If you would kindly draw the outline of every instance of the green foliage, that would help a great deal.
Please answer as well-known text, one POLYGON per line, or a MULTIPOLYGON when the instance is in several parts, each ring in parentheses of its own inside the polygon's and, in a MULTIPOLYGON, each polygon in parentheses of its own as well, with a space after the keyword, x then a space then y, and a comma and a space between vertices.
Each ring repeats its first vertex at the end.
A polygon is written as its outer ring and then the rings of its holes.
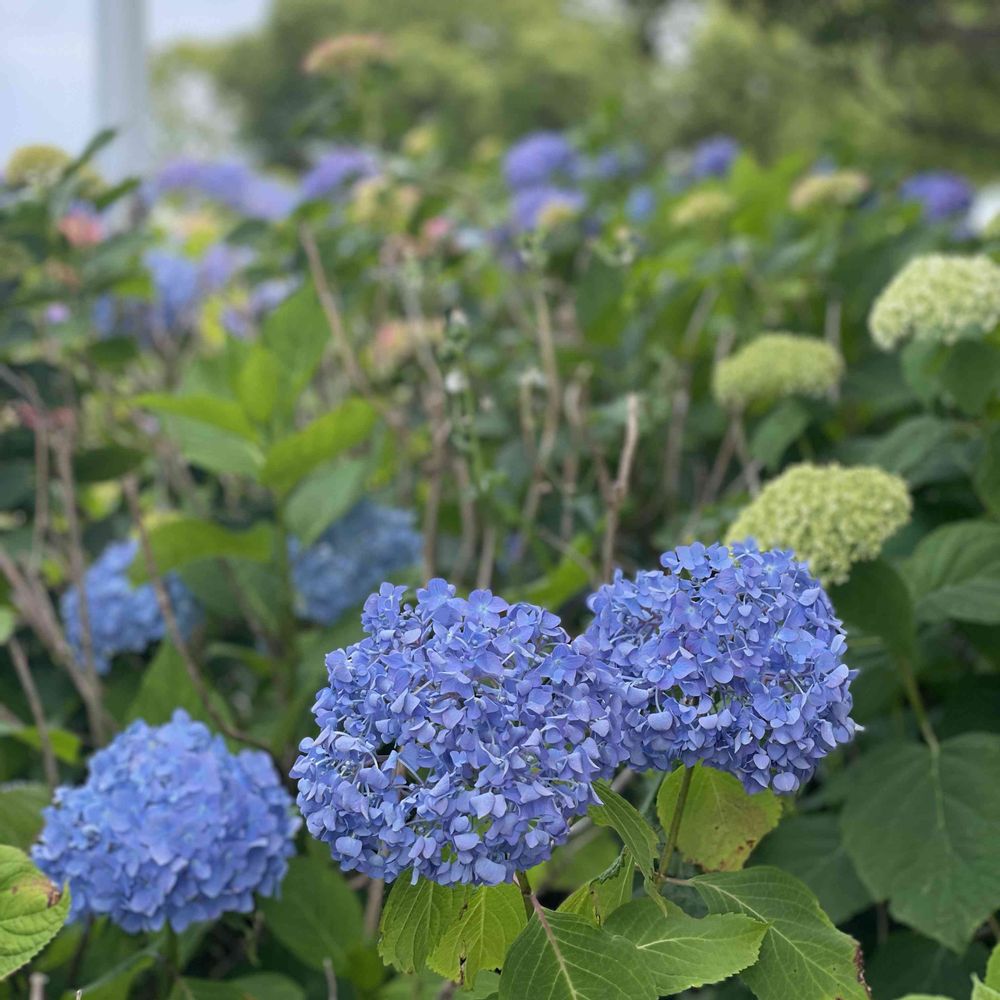
POLYGON ((465 886, 454 887, 442 886, 421 878, 412 884, 405 874, 393 884, 383 913, 380 928, 379 950, 383 959, 403 972, 414 972, 420 969, 439 945, 445 932, 462 916, 470 890, 465 886))
POLYGON ((613 828, 621 838, 632 859, 646 879, 652 878, 652 866, 656 851, 657 839, 654 830, 637 810, 605 781, 597 781, 594 786, 602 805, 590 807, 589 816, 596 824, 613 828))

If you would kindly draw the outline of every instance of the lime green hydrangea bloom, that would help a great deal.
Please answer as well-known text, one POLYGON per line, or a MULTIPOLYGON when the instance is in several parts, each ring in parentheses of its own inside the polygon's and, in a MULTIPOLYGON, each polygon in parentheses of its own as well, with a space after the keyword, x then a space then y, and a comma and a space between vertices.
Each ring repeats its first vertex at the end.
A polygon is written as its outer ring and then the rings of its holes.
POLYGON ((690 227, 702 224, 718 222, 729 216, 735 208, 735 201, 731 196, 722 191, 711 189, 693 192, 676 204, 671 214, 671 218, 674 224, 680 227, 690 227))
POLYGON ((984 255, 967 256, 940 254, 930 254, 913 258, 892 280, 875 301, 869 317, 869 328, 876 345, 890 351, 908 339, 952 345, 961 339, 980 339, 992 333, 1000 323, 1000 267, 984 255))
POLYGON ((835 206, 846 207, 856 202, 869 188, 869 179, 864 173, 854 170, 841 170, 830 173, 809 175, 799 180, 791 191, 789 201, 793 210, 801 212, 822 206, 835 206))
POLYGON ((770 402, 792 396, 819 398, 827 394, 839 383, 844 371, 844 360, 834 347, 822 340, 786 332, 764 333, 732 355, 720 361, 713 372, 713 391, 717 402, 730 409, 744 409, 752 404, 770 402))
POLYGON ((40 144, 21 147, 12 154, 4 171, 4 179, 10 186, 47 186, 53 184, 72 161, 69 154, 56 146, 40 144))
POLYGON ((876 558, 887 539, 909 520, 912 504, 905 482, 899 477, 876 467, 842 467, 836 464, 821 466, 806 463, 793 466, 765 486, 761 493, 742 511, 727 533, 727 541, 741 541, 752 537, 761 548, 788 548, 809 565, 811 571, 825 586, 846 581, 852 564, 876 558))

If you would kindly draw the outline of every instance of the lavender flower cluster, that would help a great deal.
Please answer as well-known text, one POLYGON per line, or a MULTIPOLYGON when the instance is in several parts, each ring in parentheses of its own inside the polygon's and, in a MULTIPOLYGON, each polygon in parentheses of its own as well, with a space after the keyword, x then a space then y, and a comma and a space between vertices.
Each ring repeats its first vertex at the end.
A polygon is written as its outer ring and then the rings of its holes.
POLYGON ((512 218, 514 228, 521 231, 533 230, 549 220, 575 215, 583 208, 584 196, 574 185, 584 171, 584 165, 578 152, 562 133, 551 131, 538 131, 524 136, 510 147, 504 159, 503 167, 504 177, 513 197, 512 218))
POLYGON ((378 169, 377 159, 369 152, 352 146, 340 146, 331 150, 322 157, 302 179, 301 189, 303 197, 309 200, 339 195, 350 185, 357 181, 374 175, 378 169))
POLYGON ((386 584, 366 602, 362 619, 366 639, 326 657, 329 685, 320 691, 314 709, 320 733, 303 741, 291 775, 298 780, 298 802, 310 833, 327 844, 342 867, 392 881, 406 869, 440 883, 498 884, 544 860, 568 836, 570 820, 596 801, 591 782, 611 773, 620 760, 619 697, 616 675, 583 640, 572 643, 555 615, 531 604, 511 604, 483 589, 464 600, 444 580, 431 580, 412 606, 401 603, 405 588, 386 584))
MULTIPOLYGON (((151 644, 162 639, 165 633, 165 625, 152 584, 134 586, 127 575, 137 552, 137 543, 133 541, 111 543, 85 572, 84 581, 94 663, 99 674, 108 673, 113 656, 125 652, 142 652, 151 644)), ((167 574, 164 581, 178 625, 184 635, 189 635, 200 621, 200 611, 190 591, 175 574, 167 574)), ((75 657, 82 666, 85 662, 79 592, 74 585, 63 593, 60 603, 61 616, 68 641, 75 657)))
POLYGON ((927 221, 937 222, 965 214, 972 205, 974 190, 966 179, 951 171, 938 170, 918 173, 905 180, 900 189, 901 196, 904 200, 916 202, 922 206, 924 217, 927 221))
POLYGON ((177 932, 197 921, 212 920, 227 912, 250 912, 254 893, 273 895, 281 885, 300 821, 291 813, 291 802, 268 755, 254 750, 231 754, 222 739, 178 709, 169 723, 156 728, 138 720, 90 759, 86 784, 56 790, 54 803, 44 811, 45 827, 31 854, 36 865, 57 884, 69 881, 72 897, 71 918, 105 914, 127 932, 159 930, 166 922, 177 932))
POLYGON ((259 175, 246 164, 236 161, 221 161, 180 158, 165 165, 145 190, 146 201, 151 202, 163 195, 177 193, 197 194, 248 218, 269 222, 277 222, 287 217, 297 205, 298 198, 294 190, 276 180, 259 175))
POLYGON ((789 793, 809 779, 821 758, 854 736, 849 685, 856 673, 844 665, 845 634, 822 587, 788 551, 760 551, 751 543, 707 546, 697 543, 662 555, 664 571, 639 572, 633 581, 619 575, 590 599, 595 618, 584 637, 620 671, 626 708, 622 730, 632 766, 668 770, 679 761, 688 766, 700 762, 738 776, 749 792, 769 787, 789 793))
POLYGON ((290 541, 289 550, 297 613, 304 619, 323 625, 333 624, 347 611, 362 604, 367 596, 389 575, 418 563, 422 545, 421 536, 414 526, 414 514, 409 511, 390 508, 363 499, 346 514, 331 525, 313 545, 304 548, 295 538, 290 541))

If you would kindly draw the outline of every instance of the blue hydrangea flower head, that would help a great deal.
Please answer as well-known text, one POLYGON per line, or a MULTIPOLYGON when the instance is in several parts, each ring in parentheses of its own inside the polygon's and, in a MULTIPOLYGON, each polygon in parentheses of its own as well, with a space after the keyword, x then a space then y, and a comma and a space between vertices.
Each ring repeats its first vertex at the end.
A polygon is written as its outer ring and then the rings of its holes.
POLYGON ((589 600, 595 618, 584 637, 621 672, 624 685, 623 739, 633 767, 663 770, 699 762, 737 776, 750 792, 768 788, 791 793, 810 778, 819 760, 854 736, 849 685, 856 673, 845 666, 846 636, 822 587, 788 551, 760 551, 753 543, 706 546, 697 542, 662 555, 663 571, 645 571, 628 580, 619 573, 589 600))
POLYGON ((629 193, 626 201, 625 210, 626 217, 632 222, 637 223, 645 222, 653 215, 658 202, 657 193, 651 185, 640 185, 632 189, 629 193))
POLYGON ((515 194, 513 204, 513 220, 516 230, 528 231, 576 216, 582 210, 585 200, 582 193, 572 189, 549 186, 522 189, 515 194))
POLYGON ((524 136, 509 148, 504 158, 503 169, 506 181, 511 190, 520 191, 528 188, 546 186, 558 180, 572 180, 577 177, 580 167, 579 155, 567 138, 558 131, 537 131, 524 136))
POLYGON ((154 291, 153 320, 161 329, 172 330, 187 327, 201 298, 198 263, 186 255, 155 247, 147 251, 143 259, 152 280, 154 291))
MULTIPOLYGON (((84 579, 95 666, 99 673, 108 673, 113 656, 126 652, 141 652, 164 637, 165 626, 152 584, 134 586, 127 575, 139 547, 135 540, 111 543, 86 571, 84 579)), ((189 635, 200 621, 200 611, 191 593, 175 574, 166 574, 165 583, 178 624, 183 634, 189 635)), ((67 639, 76 658, 82 666, 84 658, 78 590, 71 586, 63 594, 60 603, 61 616, 67 639)))
POLYGON ((292 838, 300 823, 291 807, 292 801, 268 755, 258 751, 230 752, 221 738, 177 709, 171 721, 156 728, 139 719, 91 758, 83 786, 57 788, 53 803, 44 811, 45 825, 31 856, 36 864, 57 884, 69 881, 72 898, 70 919, 105 914, 128 933, 159 930, 166 922, 177 932, 198 921, 214 920, 226 912, 251 912, 254 892, 267 897, 277 893, 294 849, 292 838))
POLYGON ((739 143, 730 136, 718 135, 702 141, 692 151, 691 173, 694 178, 699 180, 711 177, 723 177, 727 175, 740 150, 739 143))
POLYGON ((413 512, 381 506, 364 499, 329 527, 313 545, 303 548, 295 538, 290 541, 289 550, 297 613, 302 617, 317 624, 333 624, 346 612, 361 605, 367 597, 387 576, 415 565, 419 560, 423 539, 414 526, 413 512))
POLYGON ((556 845, 567 840, 570 820, 596 801, 591 781, 610 774, 621 758, 619 685, 616 673, 582 639, 572 643, 555 615, 533 604, 511 604, 483 589, 462 600, 445 580, 435 579, 418 592, 415 606, 401 602, 405 588, 385 584, 367 600, 362 617, 366 637, 355 645, 329 653, 326 662, 329 681, 313 705, 319 733, 303 740, 291 776, 298 781, 298 802, 310 834, 329 845, 334 859, 344 868, 391 880, 408 870, 439 883, 498 884, 547 859, 556 845))
POLYGON ((303 197, 310 200, 329 196, 333 197, 339 195, 353 182, 374 175, 378 169, 377 161, 371 153, 362 149, 350 146, 339 146, 327 152, 303 178, 301 184, 301 192, 303 197))
POLYGON ((942 170, 918 173, 905 180, 901 186, 900 193, 904 200, 921 203, 925 219, 932 222, 937 222, 965 214, 971 206, 974 196, 974 189, 966 179, 957 173, 942 170))

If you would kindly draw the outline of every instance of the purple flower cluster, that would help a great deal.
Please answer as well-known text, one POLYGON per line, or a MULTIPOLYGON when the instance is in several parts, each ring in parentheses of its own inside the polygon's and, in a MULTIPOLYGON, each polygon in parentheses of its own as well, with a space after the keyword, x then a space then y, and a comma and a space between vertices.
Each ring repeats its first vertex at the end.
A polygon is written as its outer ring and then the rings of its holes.
POLYGON ((292 579, 296 595, 296 610, 301 617, 318 624, 327 625, 335 623, 346 611, 360 606, 372 591, 391 574, 415 565, 421 556, 422 538, 414 526, 413 512, 384 507, 363 499, 335 523, 311 546, 304 548, 293 538, 289 545, 292 579))
POLYGON ((266 221, 280 221, 295 209, 298 199, 293 190, 277 181, 260 175, 247 165, 238 161, 217 161, 182 158, 166 164, 147 188, 146 196, 149 202, 164 194, 179 193, 198 194, 248 218, 266 221))
POLYGON ((159 930, 167 922, 177 932, 198 921, 214 920, 226 912, 250 912, 254 893, 273 895, 279 888, 294 849, 292 839, 300 821, 291 813, 291 802, 268 755, 253 750, 230 754, 222 739, 178 709, 169 723, 154 728, 139 719, 90 759, 85 785, 58 788, 52 805, 44 811, 45 827, 31 854, 36 865, 57 884, 69 881, 72 898, 71 918, 105 914, 128 933, 159 930))
POLYGON ((516 228, 523 231, 532 230, 545 220, 547 214, 551 213, 553 218, 577 215, 583 207, 585 199, 581 192, 572 189, 545 185, 526 189, 516 192, 513 204, 513 220, 516 228))
MULTIPOLYGON (((164 637, 165 625, 152 584, 133 586, 127 574, 137 552, 137 543, 133 541, 111 543, 85 573, 84 582, 95 667, 100 674, 108 673, 113 656, 125 652, 141 652, 164 637)), ((174 574, 166 574, 165 583, 179 627, 186 636, 200 621, 200 612, 188 588, 174 574)), ((75 587, 71 587, 61 596, 60 611, 67 639, 78 662, 85 663, 79 593, 75 587)))
POLYGON ((932 222, 942 221, 966 213, 971 206, 975 192, 967 180, 954 172, 946 171, 928 171, 916 174, 904 181, 900 189, 901 197, 905 200, 921 203, 925 219, 932 222))
POLYGON ((483 589, 462 600, 444 580, 433 580, 418 593, 415 606, 401 603, 405 588, 385 585, 366 602, 362 618, 366 639, 327 656, 328 686, 319 691, 314 710, 320 732, 300 744, 301 755, 290 773, 298 782, 298 803, 312 836, 327 842, 340 866, 392 881, 406 870, 440 883, 498 884, 544 860, 568 835, 570 820, 596 801, 592 780, 610 774, 621 758, 620 705, 616 675, 584 641, 571 642, 554 614, 529 604, 510 604, 483 589))
POLYGON ((625 706, 622 730, 632 766, 668 770, 679 761, 688 766, 700 762, 738 777, 750 792, 770 787, 779 792, 792 792, 811 777, 818 760, 853 737, 855 726, 849 715, 852 703, 848 685, 856 673, 844 665, 845 634, 821 586, 789 551, 759 551, 752 543, 707 546, 697 543, 662 555, 663 571, 639 572, 633 581, 619 575, 590 599, 595 618, 584 637, 620 672, 625 706))
POLYGON ((718 135, 705 140, 696 145, 692 153, 691 172, 693 178, 699 180, 711 177, 723 177, 727 175, 740 150, 738 142, 730 136, 718 135))
POLYGON ((555 131, 537 131, 521 138, 510 147, 505 156, 503 166, 504 174, 508 187, 514 192, 551 184, 559 180, 576 180, 581 164, 578 152, 563 134, 555 131))
POLYGON ((339 146, 327 152, 303 178, 301 184, 302 195, 307 200, 339 196, 351 183, 375 175, 378 170, 378 162, 370 152, 351 146, 339 146))

